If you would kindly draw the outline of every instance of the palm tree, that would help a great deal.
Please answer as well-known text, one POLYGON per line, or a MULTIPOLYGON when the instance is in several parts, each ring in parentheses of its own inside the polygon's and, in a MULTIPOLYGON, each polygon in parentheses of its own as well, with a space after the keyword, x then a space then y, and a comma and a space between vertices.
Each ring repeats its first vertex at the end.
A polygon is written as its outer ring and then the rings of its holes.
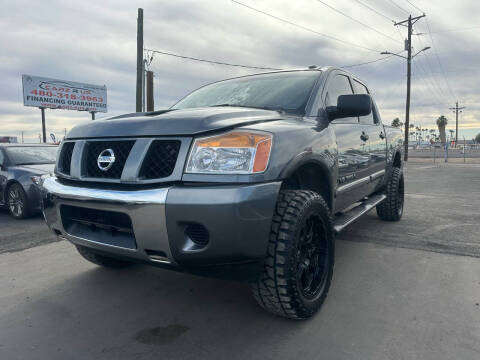
POLYGON ((441 115, 436 121, 436 123, 438 127, 442 144, 444 144, 446 143, 446 139, 445 128, 448 123, 448 119, 445 116, 441 115))
POLYGON ((450 134, 450 140, 451 142, 454 136, 454 133, 455 131, 451 129, 449 130, 450 134))
POLYGON ((401 126, 400 124, 401 124, 400 120, 398 117, 396 118, 392 121, 391 126, 396 127, 397 127, 397 128, 401 126))

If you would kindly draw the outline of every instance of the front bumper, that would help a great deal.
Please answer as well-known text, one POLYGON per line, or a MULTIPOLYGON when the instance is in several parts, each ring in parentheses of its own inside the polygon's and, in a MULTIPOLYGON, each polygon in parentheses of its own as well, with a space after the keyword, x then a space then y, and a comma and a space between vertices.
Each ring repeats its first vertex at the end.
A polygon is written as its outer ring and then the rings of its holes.
POLYGON ((65 183, 55 177, 47 177, 43 182, 43 213, 48 226, 55 234, 68 240, 78 246, 83 246, 108 256, 121 258, 208 276, 248 280, 254 278, 261 269, 266 252, 272 218, 278 192, 280 188, 280 182, 245 185, 208 186, 204 185, 190 186, 182 185, 130 191, 82 187, 65 183), (101 213, 119 213, 131 222, 130 243, 121 236, 105 229, 90 229, 93 225, 84 226, 81 222, 71 226, 71 218, 75 218, 75 209, 88 211, 92 209, 101 213), (205 230, 208 239, 199 244, 193 241, 187 230, 192 224, 205 230), (69 208, 69 219, 65 214, 65 208, 69 208))

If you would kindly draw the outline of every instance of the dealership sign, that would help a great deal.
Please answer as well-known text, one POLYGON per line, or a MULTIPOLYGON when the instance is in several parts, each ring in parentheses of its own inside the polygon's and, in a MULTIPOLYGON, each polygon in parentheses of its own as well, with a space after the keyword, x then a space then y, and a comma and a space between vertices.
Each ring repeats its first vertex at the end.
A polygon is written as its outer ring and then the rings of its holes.
POLYGON ((94 112, 107 112, 107 90, 105 85, 101 86, 74 82, 27 75, 22 75, 24 105, 36 107, 94 112))

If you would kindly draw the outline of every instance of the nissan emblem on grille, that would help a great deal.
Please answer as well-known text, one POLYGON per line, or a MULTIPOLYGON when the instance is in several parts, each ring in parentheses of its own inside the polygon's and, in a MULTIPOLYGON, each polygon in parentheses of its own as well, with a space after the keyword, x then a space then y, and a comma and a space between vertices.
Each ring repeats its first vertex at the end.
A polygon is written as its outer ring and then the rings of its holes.
POLYGON ((104 149, 99 155, 97 161, 98 168, 103 171, 108 171, 113 165, 115 161, 115 155, 113 150, 111 149, 104 149))

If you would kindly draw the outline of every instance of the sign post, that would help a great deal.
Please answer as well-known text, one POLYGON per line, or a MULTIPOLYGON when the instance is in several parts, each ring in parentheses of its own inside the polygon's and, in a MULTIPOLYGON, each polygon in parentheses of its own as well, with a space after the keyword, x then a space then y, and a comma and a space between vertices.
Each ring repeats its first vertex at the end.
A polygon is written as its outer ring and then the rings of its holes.
POLYGON ((90 112, 94 121, 96 112, 107 112, 107 90, 105 85, 102 86, 48 78, 23 74, 22 78, 24 106, 29 106, 41 108, 43 142, 46 142, 45 111, 46 108, 82 111, 90 112))
POLYGON ((42 124, 42 133, 43 143, 46 143, 46 135, 45 118, 45 107, 40 107, 41 112, 42 124))

